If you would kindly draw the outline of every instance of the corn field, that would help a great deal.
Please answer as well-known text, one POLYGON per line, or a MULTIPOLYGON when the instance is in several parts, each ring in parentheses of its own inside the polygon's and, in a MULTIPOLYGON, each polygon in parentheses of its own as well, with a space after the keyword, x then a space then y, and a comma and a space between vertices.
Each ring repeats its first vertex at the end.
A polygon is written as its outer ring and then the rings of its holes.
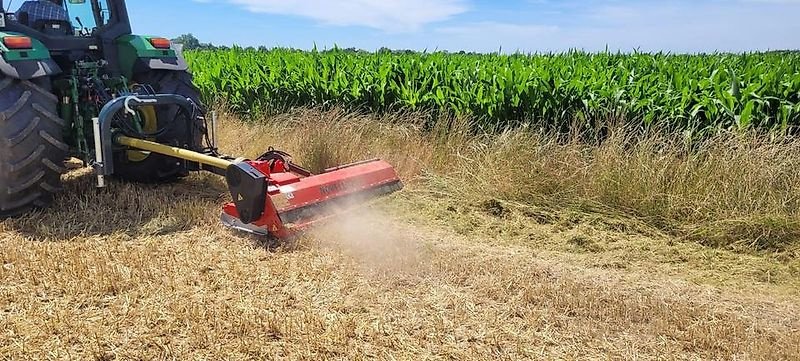
POLYGON ((265 51, 236 48, 224 50, 190 51, 186 55, 206 101, 212 103, 223 101, 232 110, 244 116, 283 112, 294 107, 325 107, 338 106, 360 111, 383 112, 407 110, 426 111, 433 115, 448 114, 472 116, 485 126, 511 126, 524 123, 562 127, 578 123, 588 127, 608 119, 646 125, 656 124, 685 131, 752 128, 785 130, 800 126, 800 52, 695 55, 590 53, 574 52, 559 54, 525 55, 418 53, 369 53, 340 50, 307 52, 283 49, 265 51))

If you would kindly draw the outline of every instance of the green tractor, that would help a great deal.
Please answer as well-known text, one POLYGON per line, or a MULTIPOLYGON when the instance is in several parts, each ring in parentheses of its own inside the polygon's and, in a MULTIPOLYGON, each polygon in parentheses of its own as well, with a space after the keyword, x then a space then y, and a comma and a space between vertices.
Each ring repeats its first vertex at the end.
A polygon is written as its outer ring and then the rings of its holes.
POLYGON ((73 157, 102 170, 103 174, 134 182, 169 182, 185 176, 201 167, 199 163, 117 144, 104 146, 107 160, 98 149, 101 140, 94 124, 104 106, 116 99, 126 99, 119 112, 109 115, 109 131, 206 154, 213 153, 198 90, 192 83, 192 76, 179 48, 165 38, 133 35, 124 0, 55 0, 25 1, 14 13, 0 0, 0 153, 0 218, 18 216, 32 209, 47 207, 61 187, 61 174, 65 171, 64 160, 73 157), (131 103, 157 94, 173 95, 174 99, 151 100, 132 109, 131 103))
POLYGON ((98 187, 105 187, 108 175, 134 182, 169 182, 186 176, 192 171, 205 171, 225 176, 232 200, 223 206, 220 218, 225 225, 236 230, 264 237, 287 238, 363 201, 400 190, 403 185, 391 164, 377 159, 331 168, 320 174, 314 174, 292 162, 289 154, 271 149, 253 161, 224 155, 217 152, 215 118, 208 120, 180 49, 164 38, 132 35, 124 0, 48 0, 26 1, 11 14, 0 0, 0 140, 0 219, 21 215, 32 209, 48 207, 60 189, 65 158, 78 158, 94 168, 98 187))

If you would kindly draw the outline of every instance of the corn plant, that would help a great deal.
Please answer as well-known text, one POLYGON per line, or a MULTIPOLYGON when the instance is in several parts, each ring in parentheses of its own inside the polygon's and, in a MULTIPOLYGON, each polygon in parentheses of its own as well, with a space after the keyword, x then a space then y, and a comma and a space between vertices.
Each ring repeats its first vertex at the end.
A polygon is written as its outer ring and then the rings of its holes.
POLYGON ((587 53, 487 55, 431 53, 356 53, 336 49, 324 52, 277 49, 266 51, 236 48, 225 50, 188 51, 187 57, 194 71, 196 82, 209 102, 224 101, 232 110, 241 114, 258 115, 281 112, 300 106, 322 107, 339 106, 350 109, 377 112, 404 110, 424 110, 434 114, 468 115, 478 119, 480 124, 497 127, 528 123, 565 127, 581 123, 588 127, 610 118, 644 126, 658 125, 689 131, 756 128, 786 130, 800 125, 800 52, 782 52, 739 54, 703 54, 699 55, 587 53))

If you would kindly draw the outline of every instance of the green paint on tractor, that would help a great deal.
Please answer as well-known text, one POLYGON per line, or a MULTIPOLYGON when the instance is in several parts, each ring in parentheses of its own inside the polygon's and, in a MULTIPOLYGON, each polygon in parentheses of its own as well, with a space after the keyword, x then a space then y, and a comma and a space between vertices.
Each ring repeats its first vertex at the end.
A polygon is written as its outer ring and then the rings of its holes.
POLYGON ((150 41, 155 36, 124 35, 116 40, 120 56, 120 66, 123 72, 127 77, 131 77, 133 73, 135 62, 140 59, 144 60, 148 59, 165 58, 177 58, 177 52, 173 49, 158 49, 154 47, 150 41))
POLYGON ((32 60, 42 60, 50 58, 50 52, 44 45, 42 42, 33 38, 31 39, 32 45, 31 49, 8 49, 3 41, 4 38, 11 36, 26 36, 25 34, 14 32, 0 32, 0 51, 3 57, 7 61, 32 60))

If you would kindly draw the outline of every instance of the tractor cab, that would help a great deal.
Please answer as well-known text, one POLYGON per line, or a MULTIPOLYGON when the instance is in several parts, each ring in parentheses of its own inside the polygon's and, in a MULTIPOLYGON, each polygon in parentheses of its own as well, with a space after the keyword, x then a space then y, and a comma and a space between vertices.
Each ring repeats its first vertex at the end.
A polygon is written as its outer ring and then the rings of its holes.
POLYGON ((53 61, 63 70, 71 69, 75 61, 93 59, 109 59, 109 72, 119 74, 122 70, 117 66, 118 50, 114 46, 114 40, 125 35, 132 34, 124 1, 118 0, 27 0, 7 8, 4 3, 10 5, 14 2, 0 0, 0 6, 4 12, 1 31, 23 34, 40 42, 49 52, 53 61))
MULTIPOLYGON (((78 61, 101 61, 105 63, 104 72, 114 76, 124 76, 129 79, 151 70, 167 70, 184 71, 188 69, 180 53, 173 49, 168 39, 149 36, 137 36, 132 34, 127 8, 124 0, 28 0, 20 2, 9 0, 0 0, 0 36, 4 43, 0 45, 0 51, 6 50, 2 60, 38 60, 37 64, 27 65, 18 62, 19 67, 34 69, 38 64, 52 70, 47 75, 70 71, 78 61), (26 47, 25 39, 13 40, 20 37, 33 39, 32 47, 26 47), (54 64, 41 64, 48 63, 43 50, 54 64), (13 41, 23 41, 14 45, 13 41), (51 65, 58 65, 57 70, 51 65)), ((3 64, 0 60, 0 70, 3 64)))
POLYGON ((0 6, 4 14, 3 20, 0 24, 5 30, 25 33, 41 41, 51 49, 55 48, 62 49, 87 43, 79 41, 64 43, 65 38, 73 38, 77 40, 89 38, 114 38, 131 33, 130 25, 124 1, 120 0, 28 0, 15 4, 13 0, 9 1, 0 0, 0 6))
POLYGON ((9 14, 13 14, 11 18, 21 24, 41 33, 53 36, 65 36, 88 37, 96 35, 98 31, 109 23, 111 16, 110 8, 106 0, 59 0, 37 1, 25 1, 15 9, 7 9, 9 14))

